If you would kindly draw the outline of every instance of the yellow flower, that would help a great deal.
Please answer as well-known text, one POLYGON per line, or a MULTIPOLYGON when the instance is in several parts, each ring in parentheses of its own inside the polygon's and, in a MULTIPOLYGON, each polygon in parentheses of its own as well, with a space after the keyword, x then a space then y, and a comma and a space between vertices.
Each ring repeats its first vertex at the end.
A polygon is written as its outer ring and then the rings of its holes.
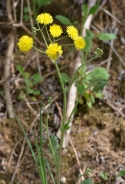
POLYGON ((48 13, 43 13, 39 15, 38 15, 36 19, 37 22, 41 24, 47 25, 53 22, 53 17, 48 13))
POLYGON ((27 52, 32 49, 33 45, 33 38, 25 35, 23 36, 19 39, 18 44, 19 50, 23 52, 27 52))
POLYGON ((59 55, 62 55, 63 51, 62 52, 62 47, 60 46, 56 43, 51 43, 48 47, 46 51, 47 56, 51 59, 56 60, 58 59, 59 55))
POLYGON ((57 37, 61 35, 63 31, 62 30, 61 26, 55 24, 49 27, 51 28, 49 29, 50 33, 53 37, 57 37))
POLYGON ((78 30, 73 26, 68 26, 66 31, 67 31, 69 37, 72 37, 70 38, 74 40, 78 37, 79 33, 78 35, 78 30))
POLYGON ((86 45, 86 43, 84 39, 80 36, 78 36, 76 40, 74 42, 75 46, 77 50, 83 49, 86 45))

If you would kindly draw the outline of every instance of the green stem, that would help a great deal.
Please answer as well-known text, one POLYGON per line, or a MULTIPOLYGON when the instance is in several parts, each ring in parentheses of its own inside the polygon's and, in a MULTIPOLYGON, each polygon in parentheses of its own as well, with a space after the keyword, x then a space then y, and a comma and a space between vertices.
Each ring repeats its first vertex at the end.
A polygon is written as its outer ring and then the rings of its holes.
POLYGON ((49 120, 50 105, 49 107, 46 120, 46 121, 47 135, 49 143, 50 148, 52 153, 53 159, 55 163, 55 165, 57 165, 57 161, 56 156, 54 152, 52 144, 49 136, 50 136, 49 133, 48 118, 49 120))
POLYGON ((69 36, 65 36, 58 39, 55 39, 56 43, 57 42, 69 36))
POLYGON ((65 45, 60 45, 64 47, 65 46, 70 46, 71 45, 71 46, 75 44, 67 44, 65 45))
POLYGON ((46 45, 47 48, 48 45, 44 35, 42 31, 42 28, 41 30, 39 24, 37 24, 42 36, 46 45))
MULTIPOLYGON (((65 133, 65 130, 63 130, 62 129, 61 134, 60 142, 58 155, 57 162, 57 184, 60 184, 60 172, 61 158, 62 147, 65 133)), ((62 95, 64 95, 63 98, 63 114, 62 127, 64 126, 66 118, 66 110, 65 112, 66 108, 66 92, 62 95)))
POLYGON ((34 46, 33 47, 34 49, 45 54, 45 52, 39 49, 34 46))
POLYGON ((45 27, 46 31, 49 39, 52 44, 52 41, 50 37, 49 33, 46 26, 45 27))
MULTIPOLYGON (((61 76, 60 71, 59 69, 56 61, 53 61, 54 64, 56 68, 57 72, 61 85, 63 92, 63 116, 62 123, 62 127, 64 127, 66 119, 66 94, 67 92, 64 86, 64 84, 61 76)), ((60 170, 61 160, 61 156, 63 141, 65 133, 64 129, 63 131, 62 129, 61 134, 59 149, 57 159, 57 165, 56 169, 57 173, 57 184, 60 184, 60 170)))

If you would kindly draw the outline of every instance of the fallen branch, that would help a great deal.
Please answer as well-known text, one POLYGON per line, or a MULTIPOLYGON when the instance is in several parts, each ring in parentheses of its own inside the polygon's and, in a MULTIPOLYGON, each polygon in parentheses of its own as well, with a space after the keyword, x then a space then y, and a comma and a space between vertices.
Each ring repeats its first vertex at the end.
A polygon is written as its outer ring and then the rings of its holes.
MULTIPOLYGON (((10 72, 11 58, 13 53, 14 47, 14 35, 13 31, 11 31, 10 36, 9 44, 8 47, 5 61, 4 62, 4 79, 6 79, 10 76, 10 72)), ((12 108, 12 103, 10 89, 10 82, 9 80, 5 80, 4 87, 5 97, 7 102, 6 105, 7 110, 9 118, 14 118, 14 114, 12 108)))

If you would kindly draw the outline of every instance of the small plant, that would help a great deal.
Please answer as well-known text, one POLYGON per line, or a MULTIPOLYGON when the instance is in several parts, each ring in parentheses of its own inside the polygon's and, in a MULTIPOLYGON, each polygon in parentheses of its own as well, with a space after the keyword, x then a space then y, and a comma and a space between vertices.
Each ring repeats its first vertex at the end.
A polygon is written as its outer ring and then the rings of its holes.
POLYGON ((101 176, 103 180, 107 181, 109 177, 107 173, 103 171, 103 172, 100 173, 100 177, 101 176))
MULTIPOLYGON (((18 65, 17 68, 20 73, 23 77, 25 85, 26 86, 23 86, 19 89, 22 90, 27 94, 25 95, 31 95, 35 96, 40 94, 40 91, 36 89, 33 89, 34 86, 38 83, 42 81, 42 79, 38 73, 35 74, 31 76, 30 75, 29 73, 24 71, 22 66, 20 65, 18 65)), ((19 97, 19 98, 23 98, 23 97, 22 93, 19 97)))
POLYGON ((125 169, 121 169, 117 175, 117 177, 120 176, 120 177, 124 177, 125 175, 125 169))
MULTIPOLYGON (((85 98, 88 106, 91 107, 97 97, 102 98, 101 89, 106 85, 109 75, 105 69, 101 67, 96 68, 90 72, 91 73, 86 74, 86 63, 101 57, 103 53, 102 49, 96 48, 95 54, 93 58, 87 61, 87 56, 91 49, 92 44, 92 40, 94 36, 89 30, 85 30, 87 34, 84 40, 79 34, 79 32, 76 27, 72 25, 68 25, 66 28, 67 37, 68 37, 72 40, 72 44, 67 43, 67 46, 71 45, 75 47, 77 50, 81 50, 82 56, 82 64, 77 70, 71 80, 66 73, 61 73, 58 65, 58 61, 63 58, 63 48, 65 45, 61 44, 61 40, 65 37, 60 37, 64 31, 61 26, 56 24, 52 24, 53 22, 53 17, 48 13, 43 13, 38 15, 36 19, 37 27, 33 27, 33 37, 30 37, 26 35, 23 36, 19 39, 18 46, 21 52, 28 52, 33 48, 49 57, 56 69, 59 80, 62 88, 63 96, 63 115, 61 129, 61 137, 60 144, 55 136, 52 136, 50 139, 48 126, 49 112, 49 108, 47 113, 46 122, 46 126, 49 145, 49 148, 52 155, 53 161, 55 165, 56 171, 56 176, 52 173, 51 165, 48 160, 44 157, 43 146, 43 126, 42 115, 40 112, 40 144, 35 137, 36 143, 37 157, 36 159, 36 154, 32 147, 32 146, 24 130, 21 125, 20 125, 25 135, 37 167, 42 184, 46 184, 50 181, 47 180, 48 173, 54 184, 60 184, 61 155, 62 150, 62 146, 65 133, 70 128, 69 124, 71 116, 70 114, 68 121, 66 119, 67 97, 68 91, 75 81, 78 91, 78 101, 76 105, 81 101, 83 96, 85 98), (46 46, 46 50, 41 50, 35 47, 33 38, 37 34, 38 30, 40 32, 44 42, 46 46), (46 32, 47 37, 44 36, 46 32)), ((29 94, 38 94, 38 91, 34 91, 32 88, 36 83, 40 81, 39 75, 34 75, 30 77, 28 73, 23 70, 21 66, 18 66, 18 69, 24 78, 24 81, 26 85, 26 92, 29 94)), ((84 13, 84 18, 86 19, 88 15, 94 13, 97 9, 98 6, 91 8, 89 12, 87 5, 83 5, 84 13)), ((87 178, 80 184, 93 184, 92 180, 88 177, 91 170, 86 171, 87 178)), ((59 16, 55 17, 62 22, 68 22, 64 25, 70 24, 70 21, 59 16)), ((52 101, 51 97, 48 101, 51 107, 52 101)), ((75 107, 71 113, 72 115, 75 111, 75 107)), ((83 25, 85 21, 83 18, 83 25)))
MULTIPOLYGON (((52 172, 49 165, 49 171, 50 175, 53 179, 53 182, 59 184, 60 182, 60 171, 61 157, 62 145, 65 132, 70 128, 69 123, 68 125, 70 118, 66 123, 66 104, 67 100, 66 99, 67 93, 71 86, 74 81, 77 81, 77 84, 82 81, 82 85, 83 83, 81 90, 83 91, 78 90, 78 94, 80 94, 79 100, 83 95, 86 90, 86 88, 84 87, 90 88, 92 84, 87 84, 90 86, 89 87, 84 85, 91 79, 92 78, 92 74, 86 78, 86 83, 85 82, 84 78, 85 74, 85 70, 83 70, 83 66, 84 68, 85 66, 84 62, 82 65, 77 71, 74 75, 74 78, 70 81, 67 75, 64 73, 61 74, 58 65, 57 61, 62 58, 61 57, 64 51, 62 49, 63 45, 58 44, 58 40, 62 39, 57 39, 62 33, 63 31, 61 26, 56 24, 51 25, 48 30, 47 26, 53 22, 53 18, 50 14, 46 13, 41 13, 43 14, 38 15, 36 19, 38 28, 33 27, 33 31, 35 35, 38 31, 40 31, 47 48, 45 51, 40 50, 34 46, 34 42, 32 37, 26 36, 26 35, 20 38, 18 44, 19 49, 23 52, 27 52, 33 48, 40 52, 41 52, 47 55, 51 60, 55 67, 62 87, 63 95, 63 117, 61 131, 61 138, 59 146, 59 148, 55 145, 57 145, 57 138, 53 135, 50 139, 48 135, 48 137, 50 149, 52 154, 56 169, 56 179, 52 174, 52 172), (47 40, 44 35, 44 28, 48 36, 47 40), (66 88, 64 84, 68 82, 69 86, 67 87, 66 88), (39 26, 43 24, 42 28, 39 26), (48 45, 48 39, 49 41, 50 42, 48 45), (58 148, 58 153, 57 151, 58 148)), ((85 49, 86 43, 84 39, 80 36, 78 31, 75 26, 70 25, 66 27, 66 31, 68 35, 72 40, 74 45, 77 50, 85 49)), ((30 80, 29 78, 29 74, 23 71, 22 67, 18 65, 18 69, 23 76, 25 81, 26 87, 28 93, 34 93, 34 91, 30 88, 37 82, 39 82, 39 77, 37 75, 38 79, 38 80, 34 80, 33 76, 30 80)), ((43 159, 42 163, 37 163, 37 165, 42 164, 43 164, 44 173, 43 170, 38 169, 42 183, 46 184, 47 182, 45 178, 46 178, 46 170, 48 163, 46 160, 44 163, 44 156, 41 158, 41 154, 43 155, 41 151, 40 153, 38 147, 38 143, 36 141, 38 155, 40 160, 41 159, 43 159)), ((97 49, 95 53, 95 58, 99 58, 102 54, 102 50, 101 49, 97 49)), ((99 78, 97 76, 95 80, 97 85, 99 83, 98 82, 102 80, 100 75, 99 78)), ((47 117, 46 124, 48 130, 48 118, 47 117)), ((42 149, 42 143, 39 148, 42 149)), ((90 83, 94 84, 94 82, 90 81, 90 83)))

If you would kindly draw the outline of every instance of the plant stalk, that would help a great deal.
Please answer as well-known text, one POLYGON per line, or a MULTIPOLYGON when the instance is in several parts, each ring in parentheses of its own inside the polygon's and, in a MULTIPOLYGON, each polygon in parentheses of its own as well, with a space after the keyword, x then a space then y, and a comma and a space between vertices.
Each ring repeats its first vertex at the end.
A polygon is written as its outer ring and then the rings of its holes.
MULTIPOLYGON (((64 84, 61 76, 60 71, 59 69, 56 61, 54 61, 55 66, 57 71, 58 77, 60 81, 63 92, 63 116, 62 123, 62 127, 64 127, 66 119, 66 96, 67 92, 64 86, 64 84)), ((62 130, 61 132, 61 136, 60 141, 58 154, 57 159, 57 165, 56 169, 57 173, 56 175, 57 179, 57 184, 60 184, 60 170, 61 160, 61 156, 63 141, 65 133, 65 130, 62 130)))

